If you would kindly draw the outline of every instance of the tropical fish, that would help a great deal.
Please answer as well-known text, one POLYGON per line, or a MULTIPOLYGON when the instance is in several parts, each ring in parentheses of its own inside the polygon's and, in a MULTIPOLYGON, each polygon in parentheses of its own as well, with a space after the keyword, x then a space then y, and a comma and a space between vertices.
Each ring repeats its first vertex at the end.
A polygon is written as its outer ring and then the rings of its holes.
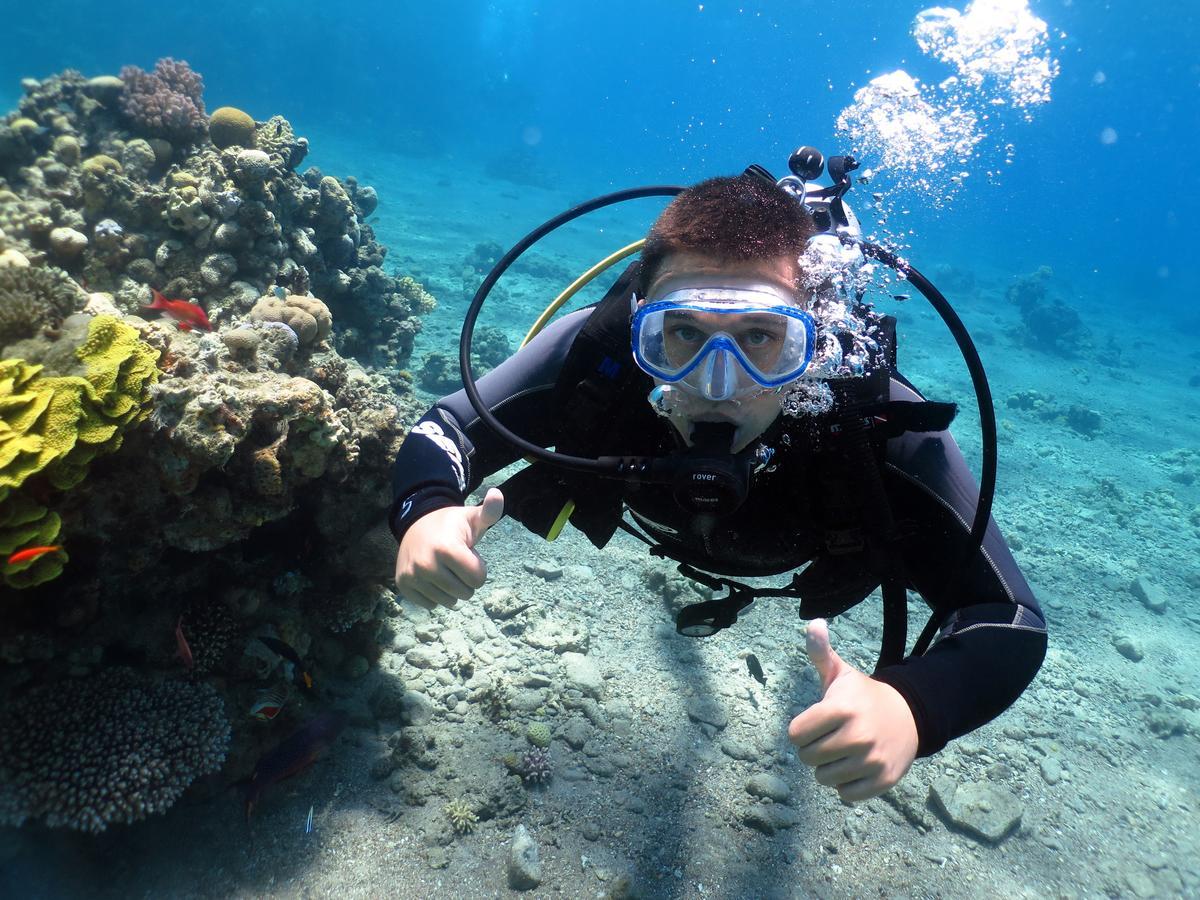
POLYGON ((59 545, 53 545, 49 546, 38 546, 26 548, 13 553, 8 557, 7 562, 10 566, 29 560, 35 559, 47 553, 60 551, 63 548, 59 545))
POLYGON ((286 684, 266 689, 259 694, 250 710, 250 714, 253 718, 263 721, 271 721, 276 717, 285 705, 290 693, 286 684))
POLYGON ((332 710, 318 715, 260 758, 251 777, 240 785, 246 807, 247 822, 267 787, 303 771, 329 749, 347 723, 348 714, 340 710, 332 710))
POLYGON ((184 635, 182 628, 182 615, 180 615, 175 631, 175 635, 177 646, 177 654, 189 671, 193 669, 195 664, 193 655, 190 647, 184 635))
POLYGON ((312 833, 313 829, 314 806, 310 804, 305 826, 305 833, 308 834, 312 833))
POLYGON ((270 636, 259 636, 258 640, 273 651, 289 661, 295 666, 297 674, 303 681, 305 688, 311 690, 313 685, 313 680, 310 673, 298 653, 292 646, 281 640, 270 636))
POLYGON ((214 330, 203 308, 199 305, 183 299, 169 299, 152 287, 153 302, 145 309, 161 310, 176 321, 180 330, 189 331, 194 328, 210 331, 214 330))
POLYGON ((746 662, 749 673, 754 679, 764 686, 766 685, 766 677, 759 661, 755 654, 751 653, 746 656, 746 662))

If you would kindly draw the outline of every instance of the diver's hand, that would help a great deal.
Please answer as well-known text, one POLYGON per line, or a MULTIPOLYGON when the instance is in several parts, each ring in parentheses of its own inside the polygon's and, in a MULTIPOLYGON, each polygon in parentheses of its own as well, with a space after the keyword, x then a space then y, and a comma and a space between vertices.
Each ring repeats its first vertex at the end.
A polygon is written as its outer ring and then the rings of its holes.
POLYGON ((500 490, 491 487, 480 505, 472 507, 447 507, 430 512, 414 522, 404 535, 397 557, 395 576, 396 587, 406 597, 428 607, 440 604, 454 609, 459 599, 469 599, 486 581, 487 565, 474 549, 477 542, 503 515, 504 499, 500 490))
POLYGON ((807 652, 822 681, 822 699, 794 718, 787 729, 800 761, 813 767, 816 780, 821 784, 836 788, 844 801, 851 802, 869 799, 883 793, 900 781, 914 762, 918 746, 916 725, 908 704, 893 687, 870 678, 847 663, 830 646, 827 623, 822 619, 814 619, 806 629, 807 652))

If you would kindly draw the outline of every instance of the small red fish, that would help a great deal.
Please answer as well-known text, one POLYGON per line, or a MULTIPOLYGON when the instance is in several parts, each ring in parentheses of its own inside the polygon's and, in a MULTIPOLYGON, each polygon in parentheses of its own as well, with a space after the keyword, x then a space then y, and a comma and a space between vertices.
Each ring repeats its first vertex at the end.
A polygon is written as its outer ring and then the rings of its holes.
POLYGON ((213 327, 202 307, 187 300, 179 299, 168 299, 156 289, 151 288, 153 301, 146 309, 161 310, 176 321, 180 330, 187 331, 197 328, 208 331, 212 331, 213 327))
POLYGON ((10 566, 29 560, 35 559, 47 553, 56 552, 63 548, 59 545, 54 545, 50 546, 37 546, 28 548, 15 552, 8 557, 7 562, 10 566))
POLYGON ((182 629, 182 614, 178 619, 175 631, 175 636, 177 644, 177 654, 189 671, 193 669, 195 664, 193 655, 182 629))

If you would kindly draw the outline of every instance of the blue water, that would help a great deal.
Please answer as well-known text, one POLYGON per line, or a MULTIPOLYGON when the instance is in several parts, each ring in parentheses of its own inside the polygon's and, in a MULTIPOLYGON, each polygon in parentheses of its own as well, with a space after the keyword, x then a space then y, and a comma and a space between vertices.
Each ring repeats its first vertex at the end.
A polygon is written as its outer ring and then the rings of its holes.
MULTIPOLYGON (((1082 722, 1076 782, 1110 785, 1117 797, 1061 799, 1037 807, 1036 874, 981 889, 946 880, 936 887, 944 896, 990 896, 1019 882, 1028 896, 1047 896, 1060 839, 1096 855, 1077 855, 1066 870, 1083 877, 1102 863, 1080 821, 1131 856, 1184 855, 1174 842, 1196 849, 1196 730, 1166 743, 1137 725, 1122 733, 1125 766, 1111 772, 1092 750, 1118 744, 1117 731, 1148 694, 1200 694, 1195 651, 1200 630, 1200 473, 1160 456, 1200 445, 1196 223, 1200 222, 1200 5, 1169 0, 1060 0, 1029 5, 1049 25, 1051 54, 1062 69, 1051 85, 1051 102, 1031 108, 1028 119, 983 97, 975 109, 988 115, 977 157, 953 201, 938 208, 915 196, 890 233, 924 271, 977 277, 982 289, 946 290, 979 341, 1002 419, 999 518, 1052 620, 1052 659, 1037 685, 1049 710, 1030 714, 1047 755, 1082 722), (1091 353, 1072 360, 1037 354, 1010 338, 1016 318, 1003 288, 1044 265, 1053 268, 1052 294, 1081 316, 1099 346, 1109 339, 1122 350, 1122 365, 1104 369, 1091 353), (1008 397, 1037 389, 1064 408, 1072 403, 1100 412, 1105 426, 1094 439, 1053 426, 1007 405, 1008 397), (1154 617, 1114 584, 1149 573, 1169 587, 1174 616, 1154 617), (1148 662, 1135 669, 1111 648, 1114 634, 1133 631, 1149 645, 1148 662), (1127 495, 1121 527, 1112 525, 1104 485, 1113 481, 1127 495), (1103 700, 1116 695, 1127 706, 1110 716, 1103 700)), ((906 2, 207 2, 203 4, 113 1, 95 7, 65 0, 5 3, 0 23, 0 112, 16 108, 21 78, 44 78, 69 67, 88 75, 115 74, 124 64, 152 68, 156 58, 186 59, 204 78, 208 110, 230 104, 260 120, 283 114, 311 143, 307 164, 339 177, 354 176, 379 190, 380 206, 372 221, 390 262, 438 294, 439 308, 418 338, 413 366, 430 352, 454 353, 466 297, 460 295, 461 262, 479 242, 507 245, 568 205, 630 185, 687 183, 759 164, 780 175, 798 145, 813 144, 830 156, 845 149, 836 117, 875 75, 899 69, 934 84, 951 69, 920 54, 909 31, 914 16, 929 4, 906 2)), ((956 400, 971 412, 970 386, 944 330, 917 297, 901 308, 902 365, 933 396, 956 400)), ((572 274, 638 237, 659 209, 657 200, 603 213, 548 240, 544 252, 572 274)), ((515 281, 510 306, 490 305, 487 314, 517 337, 548 298, 515 281)), ((1121 870, 1087 886, 1084 896, 1138 891, 1121 870)), ((239 883, 250 893, 279 891, 250 858, 239 883)), ((222 819, 197 817, 202 839, 236 844, 222 819)), ((979 440, 968 414, 958 438, 978 471, 979 440)), ((170 855, 152 856, 161 871, 140 883, 160 890, 170 882, 170 855)), ((446 896, 474 896, 475 882, 446 873, 446 896)), ((986 857, 998 879, 1021 869, 1015 855, 986 857)), ((193 872, 205 865, 204 845, 183 848, 193 872)), ((849 195, 872 229, 867 197, 874 188, 849 195)), ((818 823, 841 841, 841 820, 818 823)), ((163 849, 141 831, 137 847, 163 849)))
MULTIPOLYGON (((897 68, 936 83, 950 70, 918 53, 907 28, 924 3, 864 2, 845 8, 823 3, 550 2, 358 3, 353 4, 212 2, 205 5, 109 2, 101 15, 80 15, 77 3, 51 2, 7 4, 0 95, 10 108, 20 79, 74 67, 88 74, 113 72, 129 62, 149 68, 160 55, 184 58, 205 76, 208 106, 237 105, 262 118, 281 111, 305 134, 336 134, 357 167, 369 167, 375 153, 418 151, 461 161, 520 160, 530 175, 567 188, 576 198, 635 183, 685 181, 738 170, 753 161, 779 171, 790 149, 803 142, 837 153, 833 119, 871 75, 897 68)), ((1189 291, 1190 228, 1200 215, 1200 181, 1191 162, 1200 125, 1199 14, 1187 4, 1119 0, 1107 3, 1038 2, 1031 7, 1050 27, 1052 48, 1062 67, 1049 105, 1035 110, 1032 124, 999 114, 990 141, 1015 144, 1015 159, 995 185, 978 174, 954 209, 934 217, 913 211, 914 259, 969 259, 983 251, 1018 273, 1048 262, 1074 280, 1079 302, 1114 307, 1131 301, 1157 309, 1179 303, 1179 313, 1195 321, 1189 291), (1100 143, 1105 127, 1117 131, 1116 144, 1100 143)), ((313 163, 322 164, 323 143, 314 139, 313 163)), ((523 223, 495 237, 504 243, 523 223)))

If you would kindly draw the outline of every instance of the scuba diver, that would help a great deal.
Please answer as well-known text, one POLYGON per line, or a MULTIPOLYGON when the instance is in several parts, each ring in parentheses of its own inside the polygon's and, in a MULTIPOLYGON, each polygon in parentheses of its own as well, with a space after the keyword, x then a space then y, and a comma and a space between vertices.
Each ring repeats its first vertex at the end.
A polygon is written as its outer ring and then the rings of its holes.
MULTIPOLYGON (((513 253, 484 281, 463 331, 465 389, 440 400, 409 433, 396 458, 390 524, 399 544, 394 583, 403 595, 422 604, 452 607, 485 584, 487 566, 474 547, 505 513, 552 540, 567 520, 602 549, 619 527, 651 545, 651 553, 676 560, 682 573, 727 595, 682 609, 675 623, 681 635, 706 636, 730 626, 755 597, 799 597, 809 656, 821 680, 822 698, 789 722, 788 735, 800 760, 848 803, 875 797, 898 783, 914 762, 996 717, 1019 697, 1043 663, 1048 637, 1040 608, 989 513, 994 466, 984 499, 948 429, 955 407, 926 400, 895 368, 895 320, 872 311, 856 288, 823 263, 859 251, 852 214, 842 202, 853 158, 831 158, 835 187, 817 191, 810 182, 825 162, 815 150, 801 147, 789 162, 794 175, 778 182, 760 166, 681 189, 646 189, 641 195, 675 193, 648 233, 640 253, 599 302, 561 317, 475 384, 469 372, 469 339, 478 307, 513 253), (833 651, 825 621, 861 602, 882 587, 884 624, 879 664, 868 675, 833 651), (933 612, 924 633, 906 657, 907 589, 918 593, 933 612), (465 500, 490 475, 523 457, 534 461, 473 506, 465 500), (795 573, 787 587, 761 590, 733 579, 795 573)), ((875 247, 878 257, 901 269, 907 265, 875 247)))

